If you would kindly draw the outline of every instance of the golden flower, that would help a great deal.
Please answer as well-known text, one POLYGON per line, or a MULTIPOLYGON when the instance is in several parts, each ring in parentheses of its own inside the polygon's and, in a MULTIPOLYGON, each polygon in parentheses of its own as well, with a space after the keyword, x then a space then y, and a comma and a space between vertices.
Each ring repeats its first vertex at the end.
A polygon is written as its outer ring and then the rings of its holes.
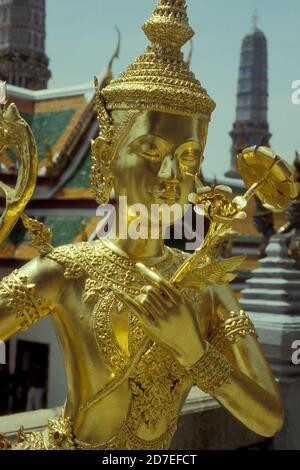
POLYGON ((245 219, 248 215, 242 210, 246 207, 247 203, 243 197, 239 196, 232 198, 232 190, 229 186, 219 185, 213 188, 206 186, 197 188, 197 193, 193 193, 189 195, 189 201, 195 205, 194 209, 196 213, 203 215, 202 207, 206 216, 212 221, 219 223, 224 223, 236 219, 245 219))
POLYGON ((292 167, 286 162, 282 160, 268 147, 250 147, 245 149, 237 156, 237 163, 239 171, 247 188, 251 188, 254 184, 258 184, 255 194, 263 203, 268 205, 275 209, 286 209, 298 195, 299 191, 299 186, 295 179, 295 173, 292 167))

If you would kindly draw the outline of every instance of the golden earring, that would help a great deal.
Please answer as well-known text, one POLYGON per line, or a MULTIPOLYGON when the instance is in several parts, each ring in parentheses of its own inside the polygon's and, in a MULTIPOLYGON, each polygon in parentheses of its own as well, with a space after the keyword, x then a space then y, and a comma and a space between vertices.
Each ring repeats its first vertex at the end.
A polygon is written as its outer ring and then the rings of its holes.
POLYGON ((95 141, 92 141, 92 158, 91 181, 91 186, 93 194, 97 203, 101 205, 108 203, 110 198, 111 192, 113 188, 114 178, 111 169, 111 165, 110 144, 105 141, 102 137, 98 137, 95 141))
POLYGON ((91 186, 93 194, 98 204, 105 204, 109 202, 111 192, 113 188, 114 179, 111 169, 112 160, 111 155, 111 143, 113 138, 114 132, 113 124, 108 112, 107 112, 104 100, 102 96, 99 83, 95 76, 95 107, 99 124, 99 129, 100 133, 98 138, 94 141, 92 141, 92 158, 91 181, 91 186))

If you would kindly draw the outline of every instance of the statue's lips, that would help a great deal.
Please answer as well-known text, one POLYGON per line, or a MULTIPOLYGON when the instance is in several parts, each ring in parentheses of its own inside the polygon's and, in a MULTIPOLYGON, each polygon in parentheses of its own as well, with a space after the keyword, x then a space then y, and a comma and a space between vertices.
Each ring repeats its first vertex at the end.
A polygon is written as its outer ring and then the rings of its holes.
POLYGON ((177 189, 177 191, 176 192, 175 187, 173 191, 167 190, 169 191, 156 191, 150 192, 151 196, 156 200, 169 203, 174 203, 180 199, 180 194, 177 189))

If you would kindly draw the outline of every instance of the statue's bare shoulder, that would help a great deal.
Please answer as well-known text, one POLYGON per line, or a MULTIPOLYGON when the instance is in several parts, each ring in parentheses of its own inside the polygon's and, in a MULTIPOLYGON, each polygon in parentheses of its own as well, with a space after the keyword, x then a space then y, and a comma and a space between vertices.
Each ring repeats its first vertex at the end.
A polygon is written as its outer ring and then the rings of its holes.
POLYGON ((0 285, 0 339, 4 341, 8 339, 20 330, 27 330, 41 319, 54 312, 59 300, 59 295, 64 285, 64 278, 62 266, 46 257, 39 256, 34 258, 29 262, 19 269, 15 270, 1 280, 0 285))
POLYGON ((57 293, 61 290, 64 283, 64 271, 61 265, 47 256, 37 256, 20 268, 12 273, 26 284, 33 285, 35 288, 35 292, 40 296, 46 299, 57 299, 57 293))
POLYGON ((0 286, 0 297, 2 298, 1 292, 6 292, 8 285, 11 291, 15 285, 16 290, 21 282, 25 286, 33 286, 35 293, 44 299, 58 301, 59 295, 63 290, 67 283, 68 279, 73 279, 78 278, 83 272, 79 269, 78 260, 78 254, 81 250, 81 244, 65 245, 52 249, 49 253, 35 257, 23 266, 2 279, 0 286))

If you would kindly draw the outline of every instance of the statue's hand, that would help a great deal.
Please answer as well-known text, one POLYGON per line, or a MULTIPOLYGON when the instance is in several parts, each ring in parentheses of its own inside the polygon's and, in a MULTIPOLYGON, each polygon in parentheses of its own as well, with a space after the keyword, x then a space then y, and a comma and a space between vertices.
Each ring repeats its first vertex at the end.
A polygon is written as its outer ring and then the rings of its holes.
POLYGON ((136 313, 141 321, 146 332, 153 341, 165 347, 184 367, 188 368, 195 364, 205 352, 206 344, 201 335, 196 316, 192 306, 180 291, 153 269, 149 269, 142 264, 136 264, 137 268, 149 282, 149 285, 145 285, 141 290, 141 294, 133 299, 126 296, 125 301, 130 308, 136 313))

